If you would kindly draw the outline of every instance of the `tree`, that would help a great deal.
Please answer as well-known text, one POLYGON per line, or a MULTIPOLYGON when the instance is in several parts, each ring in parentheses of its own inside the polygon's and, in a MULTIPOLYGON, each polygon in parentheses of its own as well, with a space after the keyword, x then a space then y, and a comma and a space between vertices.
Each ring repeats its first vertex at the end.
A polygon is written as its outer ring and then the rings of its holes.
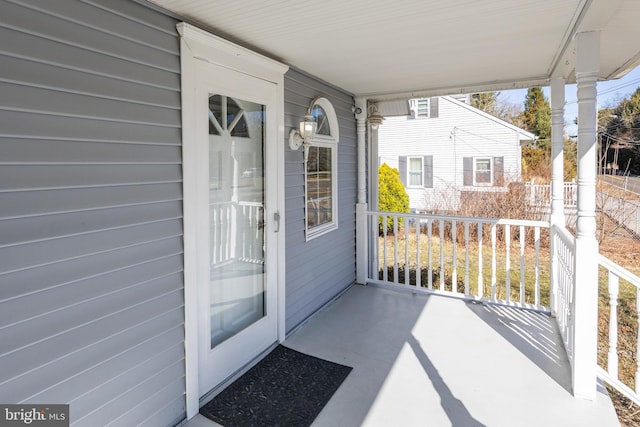
POLYGON ((598 114, 600 145, 600 166, 604 168, 611 166, 618 169, 620 173, 640 174, 640 122, 640 87, 628 98, 622 99, 617 106, 600 110, 598 114))
POLYGON ((540 87, 534 87, 528 89, 524 104, 524 109, 518 119, 518 125, 538 136, 538 146, 549 151, 551 144, 551 110, 550 105, 540 87))
POLYGON ((500 97, 501 92, 485 92, 481 93, 476 93, 471 95, 470 101, 472 106, 501 119, 511 123, 519 116, 520 110, 518 106, 500 97))
MULTIPOLYGON (((380 211, 393 212, 401 212, 405 213, 410 211, 409 202, 409 197, 401 181, 399 171, 383 163, 379 168, 378 187, 379 185, 379 196, 378 207, 380 211)), ((387 217, 387 227, 392 229, 393 223, 393 217, 387 217)), ((379 226, 380 232, 382 232, 383 216, 379 220, 379 226)), ((402 217, 398 222, 398 226, 402 226, 402 217)))
POLYGON ((551 111, 549 103, 540 87, 534 87, 528 89, 524 104, 524 109, 517 119, 516 124, 534 134, 538 137, 537 144, 533 147, 527 147, 522 150, 522 169, 526 178, 540 177, 547 180, 551 178, 551 166, 550 162, 551 148, 551 111))

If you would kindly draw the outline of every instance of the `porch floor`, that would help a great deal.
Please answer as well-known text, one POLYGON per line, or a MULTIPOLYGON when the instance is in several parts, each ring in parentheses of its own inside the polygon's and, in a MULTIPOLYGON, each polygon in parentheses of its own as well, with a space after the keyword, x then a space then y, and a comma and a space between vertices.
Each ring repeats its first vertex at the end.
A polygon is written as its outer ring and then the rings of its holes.
POLYGON ((414 426, 452 426, 620 426, 605 388, 600 386, 596 402, 574 399, 570 392, 570 367, 554 321, 544 314, 511 308, 481 304, 435 295, 419 295, 368 286, 354 286, 333 303, 317 314, 285 341, 285 345, 302 352, 353 367, 353 370, 314 422, 314 426, 414 426))

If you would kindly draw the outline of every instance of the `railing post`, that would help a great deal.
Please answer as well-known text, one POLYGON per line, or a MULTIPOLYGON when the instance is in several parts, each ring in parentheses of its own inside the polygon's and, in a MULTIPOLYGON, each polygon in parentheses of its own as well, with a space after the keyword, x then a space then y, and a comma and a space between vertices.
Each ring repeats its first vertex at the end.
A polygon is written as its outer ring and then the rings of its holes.
POLYGON ((595 236, 596 230, 595 210, 596 200, 596 126, 597 94, 596 85, 599 67, 599 31, 580 33, 576 35, 576 69, 578 108, 578 213, 576 228, 576 246, 575 257, 576 269, 573 286, 574 297, 572 322, 574 323, 572 382, 574 396, 593 401, 596 397, 598 279, 598 243, 595 236))
POLYGON ((610 376, 616 379, 618 378, 618 356, 617 349, 618 335, 617 302, 619 290, 619 277, 610 271, 608 277, 609 304, 610 306, 609 331, 609 339, 608 360, 607 369, 610 376))

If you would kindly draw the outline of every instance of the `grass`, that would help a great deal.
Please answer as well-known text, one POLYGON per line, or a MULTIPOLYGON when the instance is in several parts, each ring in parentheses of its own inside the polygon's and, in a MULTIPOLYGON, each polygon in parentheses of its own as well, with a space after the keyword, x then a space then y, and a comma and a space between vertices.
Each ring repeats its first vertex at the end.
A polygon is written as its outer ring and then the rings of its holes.
MULTIPOLYGON (((416 286, 418 269, 420 273, 420 287, 428 287, 430 272, 433 288, 485 297, 493 297, 500 300, 507 300, 507 276, 510 280, 508 300, 534 305, 549 306, 549 251, 547 245, 540 245, 539 258, 536 263, 536 253, 532 244, 526 243, 524 253, 521 257, 521 249, 517 231, 512 227, 511 241, 508 249, 504 242, 497 240, 495 251, 495 287, 493 277, 493 252, 490 236, 483 236, 481 263, 479 262, 480 250, 477 239, 472 237, 467 248, 463 238, 456 239, 454 260, 454 244, 451 237, 440 239, 438 230, 434 230, 431 239, 431 263, 429 263, 429 240, 427 232, 422 232, 419 237, 420 255, 419 270, 417 257, 418 239, 414 231, 407 236, 401 231, 397 238, 398 255, 397 262, 398 277, 396 283, 416 286), (539 293, 537 302, 535 283, 537 265, 539 273, 539 293), (507 252, 510 265, 507 269, 507 252), (408 259, 405 249, 408 248, 408 259), (451 285, 455 282, 455 290, 451 285), (478 292, 480 283, 482 290, 478 292), (468 289, 466 287, 468 274, 468 289), (441 264, 441 253, 443 260, 441 264)), ((379 237, 379 279, 383 279, 385 264, 389 281, 395 282, 394 254, 393 250, 395 237, 391 235, 385 238, 379 237), (384 262, 384 253, 385 241, 387 249, 387 263, 384 262)), ((543 241, 549 230, 541 230, 543 241)), ((450 229, 444 235, 451 236, 450 229)))

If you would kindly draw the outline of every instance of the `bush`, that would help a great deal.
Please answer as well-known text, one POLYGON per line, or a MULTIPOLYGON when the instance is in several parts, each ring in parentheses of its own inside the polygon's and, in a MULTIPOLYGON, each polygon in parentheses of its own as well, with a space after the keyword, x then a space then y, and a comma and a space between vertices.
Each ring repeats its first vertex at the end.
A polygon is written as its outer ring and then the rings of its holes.
MULTIPOLYGON (((381 211, 406 213, 410 211, 409 202, 409 197, 401 181, 399 171, 383 163, 379 168, 379 175, 378 179, 379 191, 379 198, 378 209, 381 211)), ((379 229, 382 233, 382 224, 384 216, 379 218, 379 229)), ((393 218, 388 216, 387 221, 388 227, 393 224, 393 218)), ((402 224, 401 217, 398 221, 399 228, 402 224)))

